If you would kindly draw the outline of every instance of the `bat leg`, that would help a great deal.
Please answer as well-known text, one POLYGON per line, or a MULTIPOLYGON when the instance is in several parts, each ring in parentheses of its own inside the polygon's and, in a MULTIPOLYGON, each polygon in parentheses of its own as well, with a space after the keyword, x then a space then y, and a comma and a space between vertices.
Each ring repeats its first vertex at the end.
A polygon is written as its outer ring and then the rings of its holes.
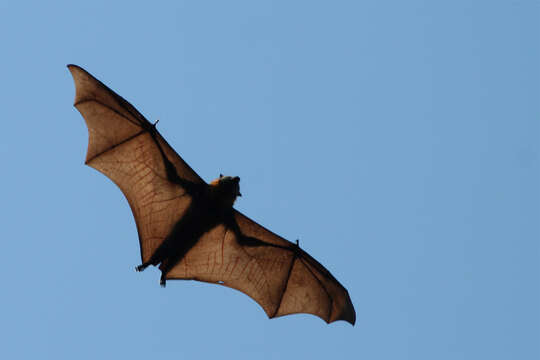
POLYGON ((169 265, 169 259, 164 259, 166 260, 162 261, 159 267, 160 271, 161 270, 160 285, 162 288, 166 287, 166 275, 170 269, 169 268, 168 263, 169 265))
POLYGON ((164 288, 166 287, 166 278, 165 273, 162 273, 160 280, 160 286, 164 288))

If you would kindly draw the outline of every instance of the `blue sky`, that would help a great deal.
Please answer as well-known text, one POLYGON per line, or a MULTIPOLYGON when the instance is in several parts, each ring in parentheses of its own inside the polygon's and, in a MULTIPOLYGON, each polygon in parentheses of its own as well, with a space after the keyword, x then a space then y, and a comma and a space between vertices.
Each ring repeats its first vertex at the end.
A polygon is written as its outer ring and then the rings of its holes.
POLYGON ((96 2, 5 1, 0 6, 2 129, 0 133, 2 220, 0 331, 2 357, 15 359, 188 358, 282 359, 286 358, 415 359, 539 359, 540 353, 540 3, 536 1, 218 1, 96 2), (253 300, 235 290, 194 282, 171 282, 161 290, 158 271, 133 272, 140 259, 136 230, 127 201, 112 182, 84 164, 88 130, 73 105, 74 87, 66 63, 81 65, 135 105, 150 120, 160 119, 159 129, 185 160, 208 182, 220 173, 240 176, 243 195, 236 208, 288 239, 300 238, 301 244, 347 287, 357 311, 356 327, 340 321, 329 326, 315 316, 299 315, 270 320, 253 300))

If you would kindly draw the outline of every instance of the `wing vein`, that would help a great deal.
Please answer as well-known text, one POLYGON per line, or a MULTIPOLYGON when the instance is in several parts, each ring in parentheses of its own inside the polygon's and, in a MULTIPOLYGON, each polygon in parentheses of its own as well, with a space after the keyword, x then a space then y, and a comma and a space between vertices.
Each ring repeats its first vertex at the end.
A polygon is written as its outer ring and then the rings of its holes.
POLYGON ((128 142, 146 132, 144 129, 139 132, 117 143, 110 147, 95 155, 91 158, 86 161, 86 164, 88 164, 93 160, 107 152, 118 147, 119 146, 124 144, 128 142))
POLYGON ((271 318, 275 317, 277 314, 281 306, 284 295, 285 294, 287 289, 294 264, 297 258, 296 254, 292 259, 291 263, 286 280, 285 284, 282 291, 279 302, 274 313, 271 318))
MULTIPOLYGON (((265 287, 266 291, 268 291, 268 279, 264 270, 264 268, 260 263, 257 258, 249 254, 247 250, 243 247, 245 246, 240 246, 240 247, 245 254, 254 261, 257 266, 261 272, 263 280, 266 286, 265 287)), ((262 241, 266 246, 271 246, 280 248, 287 249, 287 248, 276 245, 262 241)), ((241 272, 243 273, 245 269, 241 272)), ((279 309, 279 304, 278 307, 279 309)))
POLYGON ((298 258, 305 266, 312 275, 317 281, 326 294, 330 302, 329 308, 328 319, 328 321, 331 317, 333 305, 333 298, 326 287, 325 286, 319 279, 307 264, 303 260, 300 256, 298 258))
MULTIPOLYGON (((87 100, 82 100, 73 104, 75 106, 89 102, 94 102, 110 110, 115 113, 119 116, 130 122, 135 125, 143 127, 142 126, 144 125, 139 122, 134 121, 120 112, 114 108, 95 99, 85 99, 87 100)), ((125 109, 129 112, 129 114, 137 118, 137 116, 134 116, 129 109, 125 109)))

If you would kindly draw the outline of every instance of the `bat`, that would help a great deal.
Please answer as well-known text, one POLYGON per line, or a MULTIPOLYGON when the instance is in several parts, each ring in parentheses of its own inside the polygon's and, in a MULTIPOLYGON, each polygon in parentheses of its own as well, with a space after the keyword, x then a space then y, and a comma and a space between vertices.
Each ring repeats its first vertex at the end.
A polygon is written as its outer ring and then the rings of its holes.
POLYGON ((119 187, 127 199, 134 216, 138 233, 142 262, 135 270, 142 271, 150 265, 158 266, 161 271, 160 285, 165 286, 168 279, 194 280, 222 285, 239 290, 254 299, 264 310, 269 318, 298 313, 306 313, 316 315, 328 323, 342 319, 354 325, 356 314, 347 290, 316 260, 300 248, 299 244, 290 242, 268 230, 233 208, 236 198, 240 196, 239 177, 221 176, 208 184, 180 157, 161 135, 154 124, 150 123, 135 107, 79 66, 67 65, 75 82, 75 106, 84 118, 89 134, 87 154, 85 163, 107 176, 119 187))

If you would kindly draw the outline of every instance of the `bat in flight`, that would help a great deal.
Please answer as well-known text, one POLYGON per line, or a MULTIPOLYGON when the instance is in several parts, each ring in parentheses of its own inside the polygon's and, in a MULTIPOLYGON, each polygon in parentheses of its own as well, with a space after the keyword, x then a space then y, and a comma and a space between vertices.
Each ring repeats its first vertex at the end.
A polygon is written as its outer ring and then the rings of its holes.
POLYGON ((347 291, 321 264, 295 244, 288 241, 261 226, 233 208, 234 201, 240 194, 239 177, 222 176, 207 184, 173 149, 150 122, 128 102, 79 66, 67 65, 74 79, 76 91, 74 104, 85 120, 89 131, 89 141, 85 163, 109 177, 121 190, 127 199, 133 213, 138 231, 142 262, 136 269, 141 272, 150 265, 160 266, 162 287, 170 279, 194 280, 218 284, 239 290, 254 299, 271 318, 298 313, 306 313, 316 315, 328 323, 342 319, 354 325, 356 314, 347 291))

